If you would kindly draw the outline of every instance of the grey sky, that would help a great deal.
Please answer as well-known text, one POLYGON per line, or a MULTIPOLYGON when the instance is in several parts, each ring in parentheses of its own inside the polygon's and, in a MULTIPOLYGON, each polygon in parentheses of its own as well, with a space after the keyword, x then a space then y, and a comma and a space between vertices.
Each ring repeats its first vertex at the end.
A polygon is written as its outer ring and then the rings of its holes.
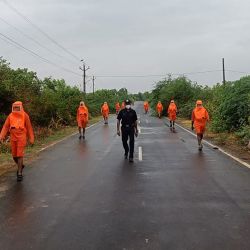
MULTIPOLYGON (((80 58, 84 58, 86 62, 91 68, 88 72, 89 75, 162 75, 170 73, 198 72, 221 69, 221 58, 225 56, 226 68, 228 69, 250 73, 250 59, 249 55, 250 43, 250 0, 244 0, 178 0, 172 1, 164 0, 61 0, 8 0, 12 5, 62 45, 80 58)), ((67 57, 69 60, 60 58, 41 48, 36 44, 14 30, 0 20, 0 32, 18 42, 42 56, 64 67, 81 74, 79 68, 80 64, 57 47, 21 18, 0 0, 0 17, 7 21, 55 52, 67 57)), ((13 67, 26 67, 37 72, 39 77, 51 76, 55 78, 63 78, 70 84, 81 84, 81 77, 64 71, 48 64, 8 44, 0 39, 0 55, 9 61, 13 67)), ((106 78, 98 77, 96 81, 97 88, 116 88, 127 87, 130 92, 150 90, 154 82, 163 78, 159 77, 131 78, 106 78)), ((210 85, 221 81, 221 72, 187 75, 191 80, 210 85)), ((226 72, 227 80, 234 80, 245 74, 240 73, 226 72)), ((91 91, 90 81, 86 90, 91 91)))

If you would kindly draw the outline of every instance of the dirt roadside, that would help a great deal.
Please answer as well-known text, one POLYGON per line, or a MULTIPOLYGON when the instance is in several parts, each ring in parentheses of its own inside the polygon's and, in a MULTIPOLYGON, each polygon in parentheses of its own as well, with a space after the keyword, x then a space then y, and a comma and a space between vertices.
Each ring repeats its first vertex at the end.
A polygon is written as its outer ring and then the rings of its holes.
MULTIPOLYGON (((57 143, 65 138, 66 138, 77 133, 78 133, 78 131, 77 127, 73 127, 69 126, 70 127, 65 127, 53 132, 48 136, 44 138, 36 140, 35 139, 35 143, 33 147, 29 146, 26 148, 25 153, 24 161, 25 165, 30 165, 33 161, 37 159, 38 156, 42 149, 57 143)), ((16 167, 15 163, 14 163, 10 152, 6 152, 8 153, 0 153, 0 177, 8 172, 16 171, 16 167)), ((96 117, 96 118, 91 119, 88 125, 89 126, 90 126, 100 121, 100 117, 96 117)))
MULTIPOLYGON (((210 129, 208 128, 205 133, 205 137, 204 139, 219 147, 234 156, 249 164, 250 164, 250 149, 247 148, 247 146, 241 144, 239 138, 238 140, 237 136, 232 133, 214 133, 208 130, 210 129)), ((191 121, 186 119, 180 118, 178 118, 176 122, 178 124, 191 131, 190 126, 191 128, 191 121)))

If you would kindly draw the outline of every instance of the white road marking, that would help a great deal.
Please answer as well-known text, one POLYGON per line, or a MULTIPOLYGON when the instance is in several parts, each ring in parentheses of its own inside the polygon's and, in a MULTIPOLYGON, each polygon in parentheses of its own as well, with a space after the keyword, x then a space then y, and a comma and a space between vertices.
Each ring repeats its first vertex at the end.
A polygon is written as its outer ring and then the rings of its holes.
POLYGON ((142 148, 143 147, 139 146, 139 158, 138 156, 140 162, 141 160, 142 162, 142 148))
MULTIPOLYGON (((140 133, 141 135, 141 128, 138 124, 137 126, 139 135, 140 133)), ((140 121, 137 123, 140 124, 140 121)))
MULTIPOLYGON (((217 149, 219 151, 233 159, 239 163, 243 165, 248 168, 250 168, 250 164, 247 163, 243 161, 237 157, 234 156, 217 146, 205 140, 203 140, 203 142, 212 147, 217 149)), ((197 135, 192 132, 188 130, 180 125, 176 124, 176 126, 180 127, 182 129, 195 137, 197 137, 195 136, 197 135)))

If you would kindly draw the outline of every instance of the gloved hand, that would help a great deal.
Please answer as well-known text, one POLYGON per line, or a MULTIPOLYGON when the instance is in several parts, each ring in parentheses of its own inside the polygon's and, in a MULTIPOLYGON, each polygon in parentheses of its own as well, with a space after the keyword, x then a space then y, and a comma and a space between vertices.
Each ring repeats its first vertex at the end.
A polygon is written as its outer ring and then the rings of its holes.
POLYGON ((194 128, 194 127, 192 123, 191 129, 193 132, 194 128))

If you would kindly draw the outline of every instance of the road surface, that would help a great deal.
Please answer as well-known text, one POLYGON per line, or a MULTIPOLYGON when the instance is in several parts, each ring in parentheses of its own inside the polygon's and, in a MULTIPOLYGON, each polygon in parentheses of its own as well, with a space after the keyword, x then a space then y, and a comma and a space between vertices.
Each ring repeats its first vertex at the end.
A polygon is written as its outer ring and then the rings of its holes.
POLYGON ((165 119, 158 119, 142 113, 142 103, 135 103, 140 123, 140 136, 136 139, 135 154, 135 162, 131 164, 123 158, 123 151, 120 137, 116 136, 116 118, 111 118, 108 126, 99 123, 87 130, 85 142, 79 141, 77 135, 72 137, 41 153, 37 161, 25 169, 24 182, 16 183, 14 173, 0 179, 0 249, 8 250, 47 249, 77 249, 81 250, 106 249, 137 250, 141 249, 164 250, 172 249, 225 250, 239 250, 250 249, 250 170, 212 148, 205 146, 203 152, 198 152, 195 138, 180 128, 176 128, 176 134, 170 131, 165 119))

